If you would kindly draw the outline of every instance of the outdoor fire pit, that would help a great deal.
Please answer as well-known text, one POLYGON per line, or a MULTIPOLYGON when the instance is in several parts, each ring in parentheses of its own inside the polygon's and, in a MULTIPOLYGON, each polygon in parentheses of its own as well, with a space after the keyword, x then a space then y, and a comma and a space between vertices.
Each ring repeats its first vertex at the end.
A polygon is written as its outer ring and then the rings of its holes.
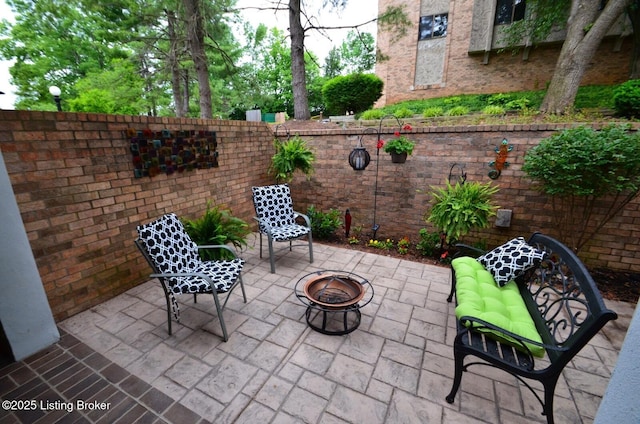
POLYGON ((318 271, 304 276, 298 281, 295 287, 295 294, 307 307, 305 315, 308 325, 313 329, 324 334, 335 335, 342 335, 352 332, 360 325, 361 319, 360 309, 372 300, 374 292, 371 283, 365 279, 353 273, 342 271, 318 271))

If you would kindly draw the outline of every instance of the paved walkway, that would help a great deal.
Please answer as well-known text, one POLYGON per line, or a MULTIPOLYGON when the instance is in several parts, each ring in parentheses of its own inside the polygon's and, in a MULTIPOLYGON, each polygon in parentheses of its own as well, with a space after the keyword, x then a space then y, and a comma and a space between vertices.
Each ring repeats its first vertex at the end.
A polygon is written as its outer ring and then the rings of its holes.
MULTIPOLYGON (((315 243, 314 250, 315 263, 309 264, 305 245, 277 252, 276 274, 270 274, 268 258, 260 259, 257 245, 242 254, 247 262, 243 275, 249 303, 243 304, 239 291, 233 294, 224 314, 231 340, 224 344, 211 297, 201 295, 195 305, 190 296, 180 297, 181 323, 174 323, 172 337, 167 334, 164 294, 157 281, 149 281, 113 299, 60 323, 62 338, 59 344, 22 362, 0 369, 0 398, 49 400, 53 411, 0 412, 0 423, 105 422, 117 422, 220 423, 519 423, 546 422, 533 395, 506 373, 481 366, 466 372, 454 405, 443 400, 451 387, 453 374, 452 343, 455 333, 453 305, 446 302, 449 287, 449 269, 315 243), (370 280, 376 289, 373 301, 362 309, 362 323, 356 331, 344 336, 327 336, 309 329, 304 318, 305 308, 292 292, 299 277, 319 269, 337 269, 355 272, 370 280), (62 411, 67 402, 73 405, 73 412, 62 411), (87 403, 79 410, 77 400, 87 403)), ((619 302, 607 302, 621 317, 606 326, 565 370, 556 390, 555 415, 556 423, 592 423, 636 305, 619 302)))

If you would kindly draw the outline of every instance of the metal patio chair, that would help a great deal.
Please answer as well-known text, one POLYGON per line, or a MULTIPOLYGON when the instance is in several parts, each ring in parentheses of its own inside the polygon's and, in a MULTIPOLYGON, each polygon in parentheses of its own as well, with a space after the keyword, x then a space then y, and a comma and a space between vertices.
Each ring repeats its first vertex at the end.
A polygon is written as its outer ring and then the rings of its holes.
POLYGON ((245 304, 247 301, 241 273, 245 260, 236 257, 235 252, 227 246, 219 245, 197 246, 188 235, 183 225, 175 214, 169 213, 152 222, 137 227, 138 235, 135 243, 153 270, 150 278, 158 278, 163 288, 166 300, 168 324, 168 334, 172 334, 171 311, 179 323, 179 307, 174 295, 187 294, 194 294, 194 303, 197 303, 197 294, 212 294, 221 326, 224 341, 228 341, 228 335, 222 312, 228 301, 231 293, 236 286, 240 285, 245 304), (226 249, 233 253, 234 259, 226 260, 203 261, 198 254, 198 249, 226 249), (226 298, 222 305, 220 301, 220 296, 226 294, 226 298))
POLYGON ((262 259, 262 234, 267 235, 270 260, 271 273, 275 273, 275 262, 273 246, 273 242, 289 241, 289 251, 292 247, 292 241, 307 236, 308 242, 310 263, 313 263, 313 253, 311 225, 308 216, 295 211, 294 212, 290 189, 287 184, 252 187, 253 195, 253 201, 256 213, 256 219, 259 225, 260 241, 260 255, 262 259), (306 225, 301 225, 296 222, 296 218, 302 218, 306 225))

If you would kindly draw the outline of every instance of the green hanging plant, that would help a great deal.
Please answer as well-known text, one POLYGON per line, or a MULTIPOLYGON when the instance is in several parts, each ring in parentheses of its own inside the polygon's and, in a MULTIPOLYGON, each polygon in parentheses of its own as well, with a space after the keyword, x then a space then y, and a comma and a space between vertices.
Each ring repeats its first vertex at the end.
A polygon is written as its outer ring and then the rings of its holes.
POLYGON ((270 174, 274 176, 277 181, 282 182, 290 182, 295 171, 299 170, 309 178, 313 172, 313 164, 315 160, 315 155, 308 147, 305 141, 297 135, 283 142, 274 139, 274 145, 276 152, 272 159, 271 165, 269 169, 270 174))
POLYGON ((435 190, 431 193, 434 203, 428 216, 425 215, 425 220, 432 223, 435 227, 446 235, 446 240, 450 244, 460 240, 474 228, 485 228, 489 226, 489 218, 495 215, 498 207, 493 204, 491 200, 492 196, 498 191, 498 187, 493 186, 489 183, 467 182, 463 184, 457 183, 453 187, 448 181, 445 188, 439 188, 431 187, 435 190))

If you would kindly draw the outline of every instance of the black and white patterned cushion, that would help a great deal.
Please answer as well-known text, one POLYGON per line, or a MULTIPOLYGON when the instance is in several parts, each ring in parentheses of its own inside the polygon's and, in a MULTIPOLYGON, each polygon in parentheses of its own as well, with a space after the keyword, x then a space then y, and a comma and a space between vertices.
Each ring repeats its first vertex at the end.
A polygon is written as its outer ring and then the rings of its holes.
POLYGON ((259 231, 262 233, 271 233, 272 239, 276 241, 284 241, 294 239, 305 235, 311 232, 309 228, 296 223, 289 186, 285 184, 258 187, 252 187, 254 205, 259 222, 259 231))
POLYGON ((522 274, 527 270, 539 264, 544 258, 546 253, 528 244, 523 237, 518 237, 488 252, 477 259, 493 276, 496 283, 501 287, 522 274))
MULTIPOLYGON (((139 238, 144 244, 149 255, 160 273, 185 273, 205 275, 211 279, 214 287, 219 292, 227 292, 237 280, 244 264, 244 260, 237 258, 232 260, 203 262, 197 252, 197 246, 186 232, 183 225, 175 214, 170 213, 150 223, 137 227, 139 238)), ((211 287, 207 281, 197 275, 180 277, 169 277, 165 278, 172 292, 176 294, 191 293, 206 293, 211 292, 211 287)))

